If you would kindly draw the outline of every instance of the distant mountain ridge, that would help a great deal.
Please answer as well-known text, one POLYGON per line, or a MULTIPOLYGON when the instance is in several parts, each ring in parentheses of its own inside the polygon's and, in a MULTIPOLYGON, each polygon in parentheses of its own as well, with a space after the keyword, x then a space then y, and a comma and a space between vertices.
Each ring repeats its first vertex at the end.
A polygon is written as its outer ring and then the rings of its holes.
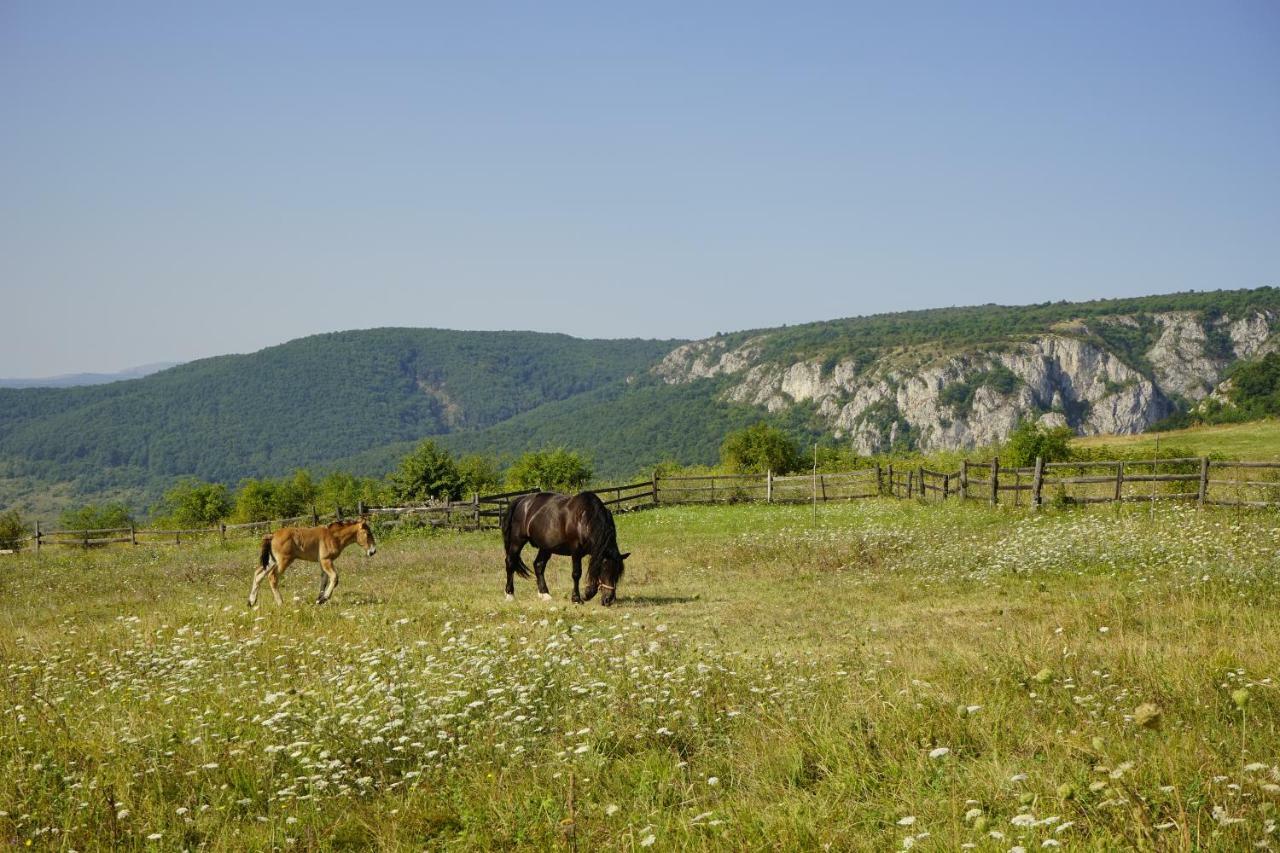
POLYGON ((140 378, 180 365, 182 362, 158 362, 125 369, 114 373, 73 373, 40 378, 0 378, 0 388, 57 388, 95 385, 140 378))
POLYGON ((1265 288, 1013 307, 990 305, 870 316, 715 336, 701 341, 594 341, 528 332, 463 332, 427 329, 379 329, 312 336, 253 353, 199 360, 136 381, 69 389, 0 389, 0 507, 55 494, 58 501, 113 495, 143 506, 181 475, 234 483, 245 476, 280 476, 299 466, 382 475, 419 439, 432 435, 456 452, 484 452, 510 458, 527 449, 559 444, 588 452, 601 476, 627 476, 665 459, 685 463, 713 462, 725 432, 765 418, 804 440, 839 441, 862 452, 978 446, 1003 439, 1019 420, 1030 418, 1088 433, 1138 432, 1210 395, 1241 365, 1280 349, 1280 288, 1265 288))

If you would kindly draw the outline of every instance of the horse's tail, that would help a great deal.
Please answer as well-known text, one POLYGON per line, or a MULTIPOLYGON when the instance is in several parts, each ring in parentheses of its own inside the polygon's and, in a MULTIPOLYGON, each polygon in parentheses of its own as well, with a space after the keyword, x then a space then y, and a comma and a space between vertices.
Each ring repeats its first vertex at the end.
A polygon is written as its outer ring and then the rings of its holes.
POLYGON ((259 564, 262 569, 266 569, 272 560, 272 535, 267 535, 262 538, 260 550, 259 564))
POLYGON ((501 518, 501 530, 503 538, 504 549, 507 554, 508 563, 514 572, 524 578, 528 578, 532 575, 517 553, 513 560, 510 547, 514 534, 514 518, 516 509, 522 499, 518 498, 507 506, 501 518))

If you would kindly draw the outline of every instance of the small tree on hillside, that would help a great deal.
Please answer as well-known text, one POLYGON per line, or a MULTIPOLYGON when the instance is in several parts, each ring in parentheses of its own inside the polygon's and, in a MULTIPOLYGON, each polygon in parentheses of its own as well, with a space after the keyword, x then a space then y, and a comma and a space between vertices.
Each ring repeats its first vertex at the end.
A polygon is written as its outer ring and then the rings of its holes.
POLYGON ((539 488, 564 492, 578 492, 592 480, 593 472, 591 464, 577 452, 560 447, 525 453, 507 471, 507 484, 514 489, 532 489, 539 488))
POLYGON ((419 444, 415 450, 401 460, 400 469, 390 477, 397 499, 418 502, 443 498, 458 499, 463 493, 463 483, 457 465, 451 455, 431 440, 425 440, 419 444))
POLYGON ((729 434, 724 440, 721 447, 721 459, 726 468, 743 473, 762 473, 768 470, 778 473, 789 473, 802 467, 801 455, 793 440, 782 431, 763 422, 758 422, 752 426, 729 434))
POLYGON ((0 548, 7 549, 19 549, 22 545, 22 540, 30 533, 30 529, 22 519, 19 513, 15 508, 0 514, 0 548))
POLYGON ((1004 455, 1008 463, 1016 467, 1026 467, 1034 464, 1037 457, 1041 457, 1045 462, 1067 461, 1071 455, 1068 441, 1076 435, 1070 427, 1062 426, 1049 428, 1036 421, 1022 421, 1008 437, 1004 447, 1004 455))
POLYGON ((457 464, 458 471, 462 482, 464 494, 477 493, 483 494, 496 491, 502 480, 500 467, 497 459, 491 456, 476 454, 471 454, 460 459, 457 464))
POLYGON ((65 510, 61 515, 59 523, 61 528, 68 530, 89 530, 130 527, 133 521, 130 510, 124 503, 114 502, 101 505, 90 504, 77 508, 65 510))
POLYGON ((194 478, 185 478, 168 490, 153 512, 159 519, 163 519, 163 524, 183 528, 212 527, 231 515, 232 503, 226 486, 222 484, 203 482, 194 478))

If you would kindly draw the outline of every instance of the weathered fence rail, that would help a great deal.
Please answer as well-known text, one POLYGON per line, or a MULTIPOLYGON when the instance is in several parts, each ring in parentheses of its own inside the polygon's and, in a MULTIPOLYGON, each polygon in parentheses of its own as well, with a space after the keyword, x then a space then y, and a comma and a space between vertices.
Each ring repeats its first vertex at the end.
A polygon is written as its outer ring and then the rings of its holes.
MULTIPOLYGON (((964 460, 956 471, 940 471, 920 466, 880 465, 852 471, 781 476, 772 474, 715 474, 659 477, 629 484, 594 488, 605 504, 618 513, 669 503, 794 503, 848 501, 880 496, 938 501, 984 500, 995 506, 1003 502, 1039 508, 1047 499, 1055 503, 1074 504, 1192 501, 1201 506, 1256 508, 1280 508, 1280 462, 1211 460, 1205 456, 1142 460, 1099 460, 1045 463, 1038 459, 1033 467, 1001 467, 997 459, 981 463, 964 460)), ((331 516, 312 511, 311 515, 191 529, 151 529, 131 527, 45 531, 37 521, 34 534, 18 541, 21 545, 90 547, 125 543, 133 545, 188 541, 217 535, 224 542, 231 536, 261 534, 285 526, 345 517, 340 506, 331 516)), ((512 501, 538 490, 520 490, 487 495, 473 495, 471 499, 399 506, 356 506, 356 515, 373 517, 385 529, 411 524, 472 529, 499 526, 512 501)))

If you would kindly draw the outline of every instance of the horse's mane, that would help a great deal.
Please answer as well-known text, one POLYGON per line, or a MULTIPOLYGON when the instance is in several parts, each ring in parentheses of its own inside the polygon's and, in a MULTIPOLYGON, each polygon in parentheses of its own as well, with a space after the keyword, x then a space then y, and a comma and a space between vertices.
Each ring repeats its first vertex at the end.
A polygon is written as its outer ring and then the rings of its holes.
POLYGON ((604 556, 611 547, 613 551, 617 551, 615 523, 612 516, 599 497, 594 492, 587 492, 588 518, 588 543, 592 557, 604 556))

